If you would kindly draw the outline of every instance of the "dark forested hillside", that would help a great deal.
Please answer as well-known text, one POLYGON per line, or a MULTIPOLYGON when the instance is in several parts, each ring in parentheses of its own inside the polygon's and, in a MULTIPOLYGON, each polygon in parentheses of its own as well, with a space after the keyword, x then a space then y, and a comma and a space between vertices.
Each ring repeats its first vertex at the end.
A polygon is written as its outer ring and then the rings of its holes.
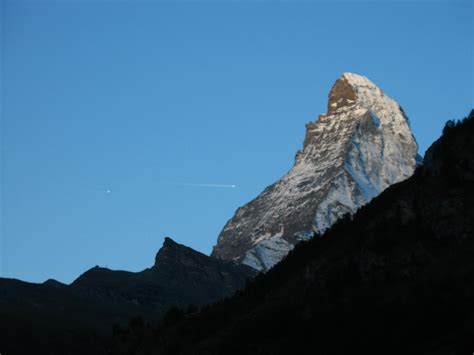
POLYGON ((0 353, 9 355, 32 354, 64 355, 69 354, 106 354, 112 333, 113 324, 124 327, 133 316, 145 322, 161 318, 164 312, 172 306, 199 305, 208 304, 232 293, 245 285, 246 279, 255 276, 255 271, 248 267, 214 259, 175 242, 166 237, 163 246, 157 254, 154 266, 139 272, 115 271, 99 267, 94 267, 83 274, 69 286, 50 279, 42 284, 34 284, 11 279, 0 279, 0 353))
POLYGON ((113 354, 339 354, 362 353, 393 354, 472 354, 474 334, 474 118, 473 112, 461 122, 448 122, 441 138, 433 144, 426 154, 423 165, 407 180, 391 187, 354 215, 341 220, 325 234, 298 245, 286 258, 267 273, 260 275, 242 291, 199 312, 186 313, 177 309, 169 313, 158 327, 145 326, 137 322, 134 326, 116 333, 113 354))

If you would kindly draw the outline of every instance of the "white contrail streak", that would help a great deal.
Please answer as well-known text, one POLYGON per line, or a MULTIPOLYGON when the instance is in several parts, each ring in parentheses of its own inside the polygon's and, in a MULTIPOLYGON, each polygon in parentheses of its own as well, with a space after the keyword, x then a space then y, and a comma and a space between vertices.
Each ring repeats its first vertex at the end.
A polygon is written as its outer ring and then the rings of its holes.
POLYGON ((165 183, 167 184, 181 186, 200 187, 219 188, 234 188, 238 187, 236 185, 224 184, 215 184, 195 183, 188 183, 170 182, 165 183))

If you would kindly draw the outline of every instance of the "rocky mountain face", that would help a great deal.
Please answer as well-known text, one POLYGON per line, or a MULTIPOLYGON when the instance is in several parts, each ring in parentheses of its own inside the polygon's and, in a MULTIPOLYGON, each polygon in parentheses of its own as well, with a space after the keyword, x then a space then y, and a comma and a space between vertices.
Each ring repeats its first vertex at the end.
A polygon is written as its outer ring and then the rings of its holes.
POLYGON ((327 113, 320 115, 316 121, 307 124, 303 147, 296 155, 294 166, 285 176, 265 189, 258 197, 239 209, 224 227, 212 252, 213 257, 226 260, 234 260, 260 270, 268 270, 285 256, 299 241, 307 239, 317 233, 321 234, 345 214, 351 214, 389 186, 411 176, 417 164, 417 144, 410 129, 408 119, 398 103, 384 94, 382 90, 365 77, 345 72, 335 83, 330 91, 327 113))
POLYGON ((471 354, 474 348, 474 162, 474 109, 467 118, 458 123, 448 122, 441 138, 429 148, 422 164, 410 178, 388 188, 352 216, 343 217, 321 236, 298 244, 280 263, 266 273, 261 273, 243 290, 230 299, 224 300, 199 313, 182 316, 155 328, 137 330, 136 335, 116 344, 113 354, 175 354, 349 354, 405 354, 458 355, 471 354))
POLYGON ((126 325, 131 318, 140 315, 145 320, 151 321, 160 318, 165 311, 172 306, 203 305, 213 302, 230 295, 244 286, 247 279, 255 276, 255 271, 249 267, 211 258, 188 247, 178 244, 169 238, 165 238, 164 244, 157 254, 153 266, 140 272, 114 271, 106 268, 94 267, 83 274, 69 286, 53 280, 49 280, 42 284, 34 284, 12 279, 0 279, 0 352, 7 354, 107 354, 106 347, 114 324, 126 325))

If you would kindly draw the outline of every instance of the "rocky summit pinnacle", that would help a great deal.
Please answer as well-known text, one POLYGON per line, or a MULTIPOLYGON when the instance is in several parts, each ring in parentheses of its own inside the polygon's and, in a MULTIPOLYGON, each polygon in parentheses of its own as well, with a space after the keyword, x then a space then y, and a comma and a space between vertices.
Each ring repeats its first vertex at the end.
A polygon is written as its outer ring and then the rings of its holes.
POLYGON ((415 170, 417 159, 417 144, 409 126, 409 122, 399 104, 389 97, 366 77, 345 72, 334 84, 329 94, 327 114, 321 114, 316 121, 307 124, 303 148, 297 152, 294 166, 285 176, 265 189, 258 197, 239 209, 223 228, 211 255, 220 259, 233 260, 250 266, 258 270, 267 270, 283 258, 297 242, 312 237, 315 232, 322 233, 340 217, 347 213, 353 213, 390 185, 408 178, 415 170))

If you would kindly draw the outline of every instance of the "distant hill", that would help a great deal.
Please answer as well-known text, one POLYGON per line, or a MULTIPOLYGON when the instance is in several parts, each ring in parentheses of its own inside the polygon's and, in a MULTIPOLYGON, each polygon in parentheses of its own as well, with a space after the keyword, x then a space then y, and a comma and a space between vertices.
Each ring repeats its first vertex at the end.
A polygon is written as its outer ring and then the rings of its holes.
POLYGON ((108 345, 111 340, 113 326, 126 326, 131 318, 136 317, 149 321, 160 319, 164 312, 173 306, 187 306, 191 304, 199 306, 213 302, 236 291, 244 286, 247 279, 255 276, 255 271, 248 267, 214 259, 175 242, 169 238, 165 238, 165 242, 156 257, 154 266, 138 273, 110 270, 105 268, 95 267, 86 272, 70 285, 66 285, 54 280, 48 280, 42 284, 34 284, 12 279, 0 279, 0 353, 5 355, 36 354, 64 355, 69 354, 107 354, 108 345))
POLYGON ((176 309, 166 315, 160 327, 148 327, 139 324, 116 333, 113 354, 393 354, 472 354, 474 347, 474 116, 472 110, 470 116, 459 122, 448 121, 441 138, 430 147, 421 166, 412 177, 389 188, 353 215, 341 219, 322 236, 300 243, 286 258, 265 274, 260 274, 244 290, 197 313, 186 314, 176 309))

